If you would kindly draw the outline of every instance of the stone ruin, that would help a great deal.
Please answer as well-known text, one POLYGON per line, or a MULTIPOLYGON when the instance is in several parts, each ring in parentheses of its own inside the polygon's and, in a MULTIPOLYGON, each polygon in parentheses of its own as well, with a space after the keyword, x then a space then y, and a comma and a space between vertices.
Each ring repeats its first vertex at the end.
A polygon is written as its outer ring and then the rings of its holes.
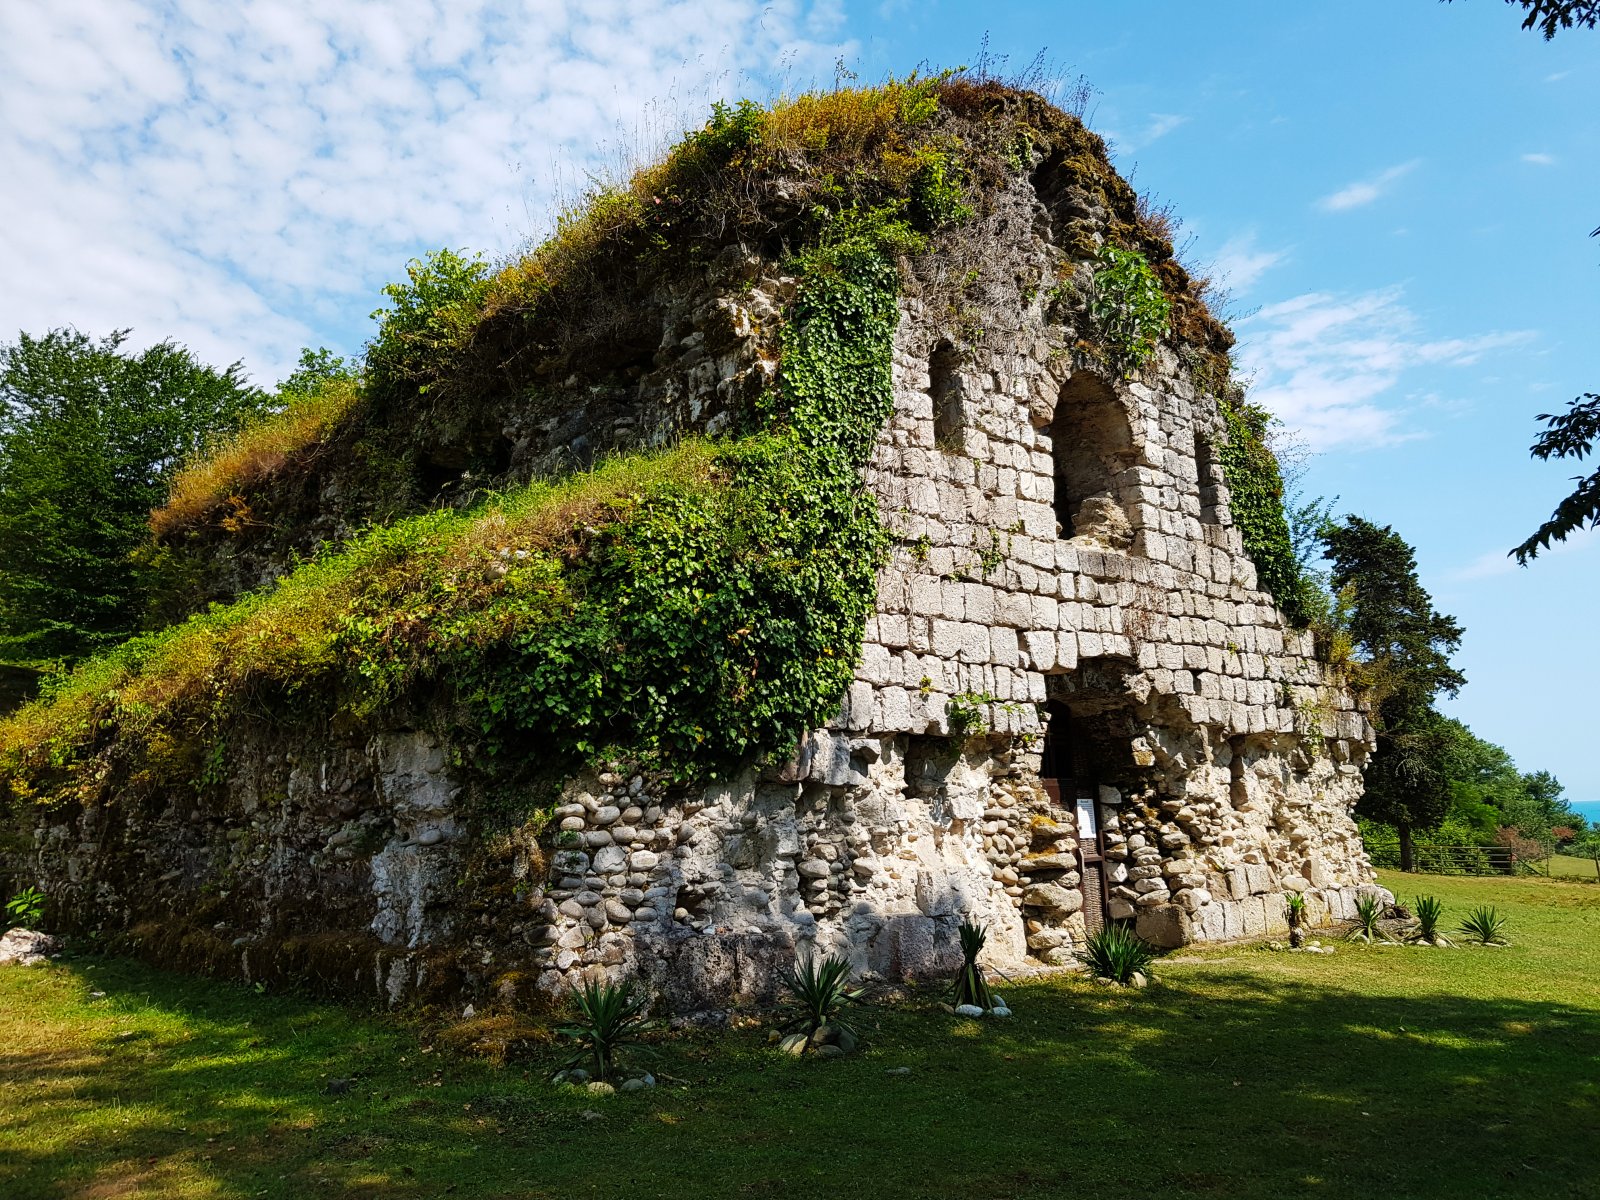
MULTIPOLYGON (((1287 892, 1304 896, 1312 925, 1348 916, 1374 876, 1351 815, 1373 733, 1360 708, 1257 582, 1217 458, 1227 427, 1187 348, 1169 338, 1130 379, 1081 352, 1084 330, 1063 319, 1038 281, 1083 279, 1115 216, 1051 170, 1047 145, 963 233, 964 260, 931 254, 905 268, 915 280, 959 268, 976 273, 981 339, 952 330, 946 309, 905 288, 894 346, 894 409, 865 475, 894 537, 854 678, 834 720, 805 734, 791 761, 756 763, 716 784, 673 788, 624 764, 599 764, 566 780, 549 825, 483 843, 472 832, 449 736, 417 727, 304 736, 262 724, 231 742, 224 801, 64 807, 41 814, 30 859, 43 886, 90 923, 123 931, 149 954, 188 966, 403 998, 556 994, 596 967, 645 979, 686 1008, 771 996, 777 969, 807 950, 844 953, 860 971, 922 978, 950 969, 960 920, 988 926, 987 963, 1007 971, 1067 961, 1092 930, 1121 921, 1163 947, 1281 933, 1287 892)), ((720 431, 774 371, 771 330, 795 286, 770 256, 734 247, 689 288, 659 288, 639 299, 640 370, 602 387, 581 379, 553 416, 506 403, 487 423, 524 479, 611 446, 663 444, 685 430, 720 431)), ((317 519, 338 532, 330 500, 317 519)))

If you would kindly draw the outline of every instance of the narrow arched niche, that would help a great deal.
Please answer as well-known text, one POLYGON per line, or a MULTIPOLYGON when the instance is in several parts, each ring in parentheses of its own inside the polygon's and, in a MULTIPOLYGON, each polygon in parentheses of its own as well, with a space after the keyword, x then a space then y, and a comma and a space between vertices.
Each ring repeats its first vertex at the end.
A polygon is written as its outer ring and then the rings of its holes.
POLYGON ((1119 477, 1133 464, 1134 442, 1126 409, 1109 383, 1090 372, 1077 372, 1063 384, 1050 428, 1055 470, 1054 508, 1061 538, 1088 537, 1116 548, 1126 548, 1133 541, 1134 523, 1118 492, 1119 477))
POLYGON ((930 393, 933 408, 934 436, 936 445, 945 450, 960 450, 963 444, 965 425, 964 395, 959 374, 960 355, 949 341, 941 341, 934 348, 929 361, 930 393))
POLYGON ((1218 524, 1222 522, 1220 511, 1220 495, 1221 474, 1211 439, 1197 430, 1194 436, 1194 452, 1197 472, 1200 519, 1207 524, 1218 524))

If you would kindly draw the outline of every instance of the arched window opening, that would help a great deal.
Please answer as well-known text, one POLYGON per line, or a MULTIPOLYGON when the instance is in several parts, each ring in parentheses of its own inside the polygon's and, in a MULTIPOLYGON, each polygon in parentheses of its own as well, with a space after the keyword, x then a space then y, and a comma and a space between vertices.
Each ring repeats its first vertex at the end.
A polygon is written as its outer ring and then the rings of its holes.
POLYGON ((962 448, 965 426, 964 395, 958 370, 960 362, 959 354, 949 341, 941 341, 934 349, 929 361, 930 393, 932 399, 935 443, 942 449, 957 450, 962 448))
POLYGON ((1064 383, 1050 429, 1055 467, 1054 507, 1061 538, 1088 537, 1114 548, 1125 549, 1133 542, 1133 527, 1118 490, 1123 474, 1133 466, 1133 436, 1124 406, 1107 382, 1088 372, 1078 372, 1064 383))

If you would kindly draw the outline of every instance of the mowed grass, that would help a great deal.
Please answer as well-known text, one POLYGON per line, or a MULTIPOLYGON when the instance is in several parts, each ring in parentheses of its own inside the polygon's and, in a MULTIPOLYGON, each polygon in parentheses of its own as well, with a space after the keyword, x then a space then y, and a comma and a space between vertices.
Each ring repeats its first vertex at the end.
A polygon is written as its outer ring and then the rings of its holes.
POLYGON ((1600 868, 1592 858, 1561 854, 1554 854, 1547 860, 1548 872, 1551 876, 1584 879, 1600 882, 1600 868))
POLYGON ((1449 924, 1481 902, 1509 915, 1509 949, 1366 948, 1341 943, 1331 957, 1232 947, 1178 954, 1159 963, 1157 983, 1142 991, 1109 990, 1071 976, 1000 989, 1018 1014, 1008 1022, 956 1021, 927 1000, 863 1013, 864 1050, 846 1060, 793 1062, 766 1047, 766 1028, 679 1036, 656 1047, 656 1091, 597 1098, 544 1082, 554 1057, 502 1066, 444 1052, 417 1025, 154 971, 123 960, 81 958, 38 969, 0 968, 0 1196, 6 1197, 737 1197, 1446 1197, 1593 1197, 1600 1130, 1600 888, 1545 879, 1385 878, 1404 900, 1424 890, 1445 899, 1449 924), (330 1079, 353 1079, 346 1094, 326 1094, 330 1079))

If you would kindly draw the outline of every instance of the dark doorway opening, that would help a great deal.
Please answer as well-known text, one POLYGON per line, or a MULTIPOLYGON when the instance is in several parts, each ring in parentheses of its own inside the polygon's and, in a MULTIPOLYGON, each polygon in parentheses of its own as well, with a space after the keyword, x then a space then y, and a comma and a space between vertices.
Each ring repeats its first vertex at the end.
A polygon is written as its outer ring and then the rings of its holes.
POLYGON ((1042 752, 1041 781, 1052 803, 1075 817, 1077 836, 1076 845, 1084 904, 1082 914, 1087 932, 1091 935, 1106 926, 1108 899, 1103 839, 1098 801, 1099 789, 1090 746, 1066 705, 1056 701, 1047 705, 1048 724, 1042 752))

